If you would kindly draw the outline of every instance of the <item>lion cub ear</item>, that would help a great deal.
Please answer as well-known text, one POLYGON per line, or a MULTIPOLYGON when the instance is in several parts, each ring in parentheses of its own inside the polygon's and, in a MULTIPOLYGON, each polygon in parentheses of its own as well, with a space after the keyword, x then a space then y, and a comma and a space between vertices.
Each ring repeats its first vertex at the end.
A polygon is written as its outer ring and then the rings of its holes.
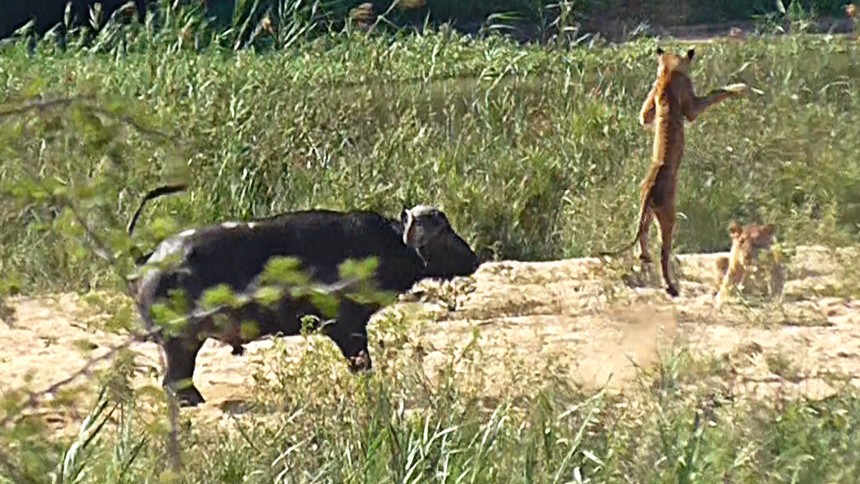
POLYGON ((666 52, 661 48, 663 47, 658 46, 655 51, 656 55, 659 56, 663 55, 666 52))
POLYGON ((692 60, 695 56, 695 48, 690 48, 686 53, 688 60, 692 60))
POLYGON ((741 225, 736 221, 732 221, 729 226, 728 230, 731 237, 734 238, 740 236, 743 231, 743 229, 741 225))

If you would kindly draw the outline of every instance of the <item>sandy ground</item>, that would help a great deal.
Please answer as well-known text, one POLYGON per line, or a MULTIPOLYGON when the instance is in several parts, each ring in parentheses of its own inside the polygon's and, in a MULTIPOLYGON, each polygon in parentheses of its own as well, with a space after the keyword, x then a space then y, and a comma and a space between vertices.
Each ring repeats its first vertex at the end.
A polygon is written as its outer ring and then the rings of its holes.
MULTIPOLYGON (((592 388, 607 384, 619 392, 636 379, 637 369, 653 367, 662 356, 683 350, 698 358, 730 367, 739 394, 754 395, 776 391, 818 399, 836 392, 839 382, 860 383, 860 301, 858 295, 857 249, 828 250, 822 247, 799 247, 790 265, 782 304, 752 298, 735 300, 717 312, 713 305, 711 268, 716 254, 679 256, 676 270, 681 280, 681 297, 670 301, 653 273, 650 285, 624 283, 635 265, 632 257, 607 263, 592 258, 537 263, 503 262, 484 264, 474 276, 442 285, 425 281, 417 285, 408 297, 378 314, 375 319, 401 310, 421 309, 410 338, 420 346, 425 370, 428 376, 470 343, 476 333, 479 353, 470 355, 491 378, 485 381, 487 393, 516 384, 511 367, 528 368, 538 380, 548 372, 592 388)), ((7 302, 17 316, 0 325, 0 393, 22 388, 43 389, 83 368, 89 360, 126 341, 124 336, 94 329, 92 313, 77 295, 64 294, 40 298, 18 298, 7 302)), ((208 401, 200 411, 217 414, 247 396, 253 360, 262 359, 272 340, 261 340, 248 345, 244 357, 231 356, 229 347, 209 339, 200 354, 194 381, 208 401)), ((45 401, 34 410, 58 429, 73 430, 83 416, 73 405, 58 410, 45 401)), ((140 383, 159 384, 159 351, 153 343, 132 345, 142 358, 137 361, 150 369, 139 374, 140 383)), ((301 336, 282 339, 299 355, 307 346, 301 336)), ((381 364, 381 354, 374 354, 375 365, 381 364)))

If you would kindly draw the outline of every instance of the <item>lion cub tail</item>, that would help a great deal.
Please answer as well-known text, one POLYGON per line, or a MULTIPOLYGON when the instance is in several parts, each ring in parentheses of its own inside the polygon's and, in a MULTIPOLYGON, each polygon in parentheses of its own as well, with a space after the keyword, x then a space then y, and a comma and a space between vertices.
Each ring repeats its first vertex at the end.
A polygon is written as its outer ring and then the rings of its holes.
POLYGON ((612 251, 599 252, 598 256, 614 256, 631 249, 641 237, 645 233, 649 230, 649 222, 650 222, 646 216, 646 211, 648 208, 645 201, 643 202, 639 213, 639 219, 638 230, 635 236, 631 242, 616 250, 612 251))

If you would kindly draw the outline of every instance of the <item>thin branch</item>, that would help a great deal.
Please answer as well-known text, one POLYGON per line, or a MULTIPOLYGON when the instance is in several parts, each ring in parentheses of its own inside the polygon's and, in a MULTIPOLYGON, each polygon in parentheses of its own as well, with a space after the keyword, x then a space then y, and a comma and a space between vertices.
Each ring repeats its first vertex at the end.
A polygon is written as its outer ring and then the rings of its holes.
POLYGON ((57 108, 67 108, 76 103, 79 103, 96 113, 120 122, 127 125, 144 134, 170 141, 177 141, 177 136, 168 134, 151 128, 146 127, 129 115, 116 113, 102 107, 96 104, 91 104, 83 101, 95 101, 95 96, 90 94, 81 94, 76 96, 55 98, 50 100, 27 101, 18 106, 4 109, 0 109, 0 121, 7 117, 11 117, 20 116, 35 111, 42 112, 57 108))
MULTIPOLYGON (((106 353, 90 360, 81 368, 69 376, 54 383, 43 390, 36 392, 30 392, 28 398, 21 406, 21 410, 31 408, 38 404, 44 396, 55 393, 63 387, 68 385, 82 376, 90 375, 96 365, 111 358, 120 351, 129 347, 134 343, 144 341, 160 334, 163 328, 159 327, 143 333, 136 333, 129 336, 127 340, 120 344, 113 347, 106 353)), ((205 310, 195 310, 185 315, 176 318, 168 322, 166 326, 173 326, 191 321, 205 319, 229 308, 225 303, 205 310)), ((347 279, 334 284, 324 285, 312 285, 311 289, 317 293, 330 294, 338 294, 358 281, 357 279, 347 279)), ((242 305, 257 301, 261 299, 254 294, 259 292, 256 286, 252 291, 236 294, 236 300, 242 305)), ((0 421, 0 428, 20 420, 23 411, 16 414, 8 415, 0 421)), ((262 288, 283 288, 283 286, 271 285, 262 288)))
POLYGON ((122 350, 128 347, 137 340, 133 336, 123 343, 112 348, 106 353, 90 360, 80 369, 69 376, 52 384, 43 390, 36 392, 29 392, 28 398, 21 406, 18 413, 8 415, 0 421, 0 428, 4 427, 9 424, 17 423, 23 415, 23 410, 31 408, 37 405, 45 395, 53 394, 82 376, 91 374, 95 366, 101 362, 109 359, 122 350))
POLYGON ((0 120, 7 117, 19 116, 34 111, 45 111, 57 107, 67 107, 79 99, 92 99, 93 95, 80 95, 72 97, 67 97, 50 100, 29 101, 13 108, 0 109, 0 120))
POLYGON ((116 259, 107 248, 107 245, 102 242, 100 238, 88 225, 74 205, 70 201, 66 204, 70 208, 75 219, 82 227, 93 245, 93 252, 102 259, 110 263, 112 267, 116 270, 116 259))
MULTIPOLYGON (((118 269, 116 259, 111 253, 107 246, 86 222, 71 200, 67 200, 54 198, 54 204, 70 208, 76 221, 83 228, 93 247, 94 254, 109 263, 113 271, 123 279, 125 275, 118 269)), ((19 116, 34 111, 42 112, 54 108, 69 108, 74 102, 85 101, 91 101, 96 98, 92 95, 85 94, 71 97, 64 97, 46 101, 42 100, 26 102, 15 108, 0 110, 0 122, 4 117, 19 116)), ((175 137, 156 130, 146 128, 130 116, 111 112, 95 104, 81 103, 87 108, 95 112, 122 122, 147 135, 173 141, 175 137)), ((33 180, 47 190, 44 179, 37 174, 31 166, 25 164, 24 168, 33 180)))

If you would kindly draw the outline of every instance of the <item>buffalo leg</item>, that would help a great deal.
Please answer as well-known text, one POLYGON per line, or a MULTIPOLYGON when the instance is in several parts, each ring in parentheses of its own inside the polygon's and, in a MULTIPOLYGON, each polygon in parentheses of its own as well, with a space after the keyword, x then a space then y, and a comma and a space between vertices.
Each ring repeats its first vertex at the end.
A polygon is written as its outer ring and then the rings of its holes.
POLYGON ((181 406, 196 406, 205 402, 203 397, 193 383, 193 376, 197 354, 202 346, 202 342, 193 337, 188 339, 175 337, 167 339, 163 346, 166 356, 166 370, 163 385, 170 388, 175 392, 181 406))
POLYGON ((351 372, 371 370, 372 364, 368 348, 367 323, 373 312, 351 301, 342 301, 339 308, 337 320, 334 324, 326 325, 324 331, 332 339, 348 362, 351 372))

